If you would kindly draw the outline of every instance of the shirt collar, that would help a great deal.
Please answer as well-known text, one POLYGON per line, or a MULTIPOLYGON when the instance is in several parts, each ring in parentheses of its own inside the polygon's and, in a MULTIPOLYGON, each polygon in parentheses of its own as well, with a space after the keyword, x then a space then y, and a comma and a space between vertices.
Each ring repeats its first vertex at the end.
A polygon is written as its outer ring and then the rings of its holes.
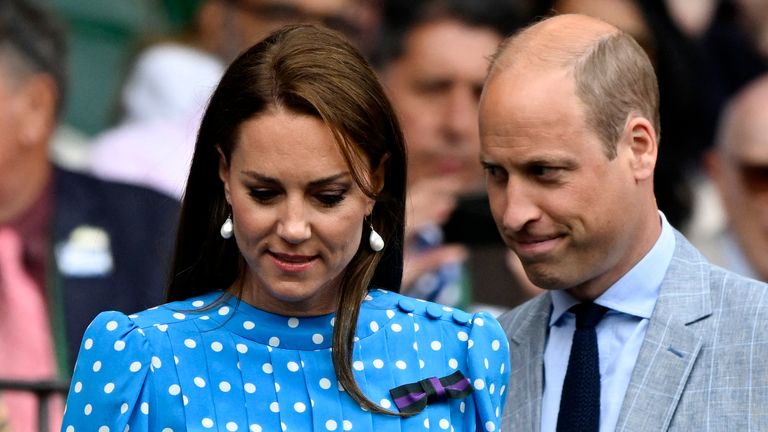
MULTIPOLYGON (((611 310, 646 319, 650 318, 660 291, 660 286, 671 262, 675 247, 674 231, 663 213, 659 211, 662 228, 660 236, 649 252, 631 269, 598 298, 594 302, 611 310)), ((574 305, 580 302, 564 290, 551 290, 552 308, 549 325, 553 325, 574 305)))

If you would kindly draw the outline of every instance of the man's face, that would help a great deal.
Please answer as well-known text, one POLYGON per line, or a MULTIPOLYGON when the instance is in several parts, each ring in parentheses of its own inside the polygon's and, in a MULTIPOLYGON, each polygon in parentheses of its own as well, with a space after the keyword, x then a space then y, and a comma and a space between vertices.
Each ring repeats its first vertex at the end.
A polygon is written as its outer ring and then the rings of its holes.
POLYGON ((55 111, 56 95, 51 77, 41 74, 21 79, 18 72, 13 72, 16 68, 0 59, 0 223, 7 223, 27 208, 48 178, 48 142, 55 120, 55 111))
POLYGON ((15 89, 16 78, 11 77, 2 64, 0 64, 0 171, 7 172, 17 160, 19 149, 16 137, 14 123, 18 121, 20 109, 19 108, 21 102, 19 94, 15 89))
POLYGON ((495 74, 487 84, 480 107, 481 158, 486 169, 486 184, 492 212, 504 241, 520 258, 527 275, 534 284, 546 289, 567 289, 578 298, 595 298, 633 266, 644 251, 636 250, 637 229, 642 212, 638 204, 640 192, 633 172, 632 154, 624 133, 618 146, 616 159, 608 160, 601 140, 586 124, 583 104, 575 94, 571 75, 560 69, 526 72, 519 69, 495 74))
POLYGON ((413 29, 405 39, 404 54, 386 66, 382 72, 382 80, 401 122, 408 146, 409 168, 409 181, 413 182, 434 177, 450 176, 462 179, 469 189, 479 189, 482 184, 482 171, 477 159, 479 140, 477 122, 478 102, 488 64, 488 60, 501 40, 500 36, 489 28, 471 27, 454 20, 443 20, 422 25, 413 29))
MULTIPOLYGON (((711 171, 720 194, 729 223, 748 260, 761 279, 768 280, 768 115, 763 106, 755 106, 748 110, 734 115, 729 133, 722 138, 726 140, 718 152, 713 154, 711 162, 715 169, 711 171)), ((763 93, 768 97, 768 90, 763 93)))
POLYGON ((230 52, 226 55, 231 57, 255 44, 274 31, 288 24, 305 23, 313 23, 323 25, 343 32, 350 36, 356 31, 354 22, 352 18, 356 11, 355 0, 239 0, 233 1, 225 0, 224 3, 229 3, 229 13, 225 21, 220 24, 224 28, 222 44, 223 49, 230 52))

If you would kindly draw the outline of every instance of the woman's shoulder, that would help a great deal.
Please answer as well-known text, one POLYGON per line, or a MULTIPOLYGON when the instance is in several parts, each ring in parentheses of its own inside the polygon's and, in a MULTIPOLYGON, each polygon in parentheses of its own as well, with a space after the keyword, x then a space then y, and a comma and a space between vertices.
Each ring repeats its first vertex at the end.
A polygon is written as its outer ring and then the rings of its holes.
POLYGON ((502 383, 509 368, 509 346, 505 333, 493 315, 484 311, 468 313, 463 310, 409 297, 404 295, 383 290, 374 289, 370 291, 364 303, 358 328, 358 336, 362 338, 372 332, 368 329, 384 329, 388 336, 389 348, 399 352, 412 346, 416 355, 423 356, 421 360, 435 364, 442 364, 440 359, 436 360, 435 353, 441 353, 439 358, 450 358, 445 365, 452 371, 461 365, 464 360, 469 368, 465 375, 475 381, 494 382, 497 388, 502 383), (383 322, 386 317, 389 321, 383 322))
POLYGON ((151 307, 142 311, 128 315, 114 311, 102 312, 94 321, 91 326, 103 321, 107 323, 114 321, 119 324, 128 323, 135 328, 143 330, 154 327, 165 328, 169 325, 173 325, 196 319, 208 319, 207 314, 216 313, 220 307, 227 307, 226 301, 216 304, 222 297, 222 292, 218 291, 183 300, 177 301, 151 307))
POLYGON ((92 320, 85 332, 81 348, 87 350, 93 346, 113 343, 117 347, 143 346, 148 338, 152 339, 152 335, 164 333, 171 327, 182 325, 192 320, 208 319, 208 315, 217 313, 219 308, 227 306, 223 302, 222 306, 206 309, 200 309, 215 303, 221 296, 221 292, 216 293, 210 293, 197 297, 156 306, 130 315, 116 311, 106 311, 99 314, 92 320))
POLYGON ((503 334, 503 331, 494 316, 484 311, 469 313, 461 309, 407 296, 402 294, 382 289, 371 289, 363 303, 363 309, 382 310, 391 311, 389 314, 391 318, 398 314, 405 314, 422 318, 426 318, 425 322, 433 322, 437 325, 460 327, 469 329, 478 328, 486 328, 489 332, 503 334))

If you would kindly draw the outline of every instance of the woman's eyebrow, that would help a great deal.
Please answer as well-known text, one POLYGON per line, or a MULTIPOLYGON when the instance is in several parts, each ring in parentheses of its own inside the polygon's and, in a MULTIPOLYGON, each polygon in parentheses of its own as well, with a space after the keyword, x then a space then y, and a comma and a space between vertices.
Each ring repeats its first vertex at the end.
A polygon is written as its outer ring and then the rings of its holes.
MULTIPOLYGON (((309 186, 319 186, 345 179, 350 177, 350 173, 347 171, 338 173, 309 182, 309 186)), ((255 171, 245 170, 241 172, 248 177, 261 183, 272 184, 280 184, 279 180, 275 178, 261 174, 255 171)))

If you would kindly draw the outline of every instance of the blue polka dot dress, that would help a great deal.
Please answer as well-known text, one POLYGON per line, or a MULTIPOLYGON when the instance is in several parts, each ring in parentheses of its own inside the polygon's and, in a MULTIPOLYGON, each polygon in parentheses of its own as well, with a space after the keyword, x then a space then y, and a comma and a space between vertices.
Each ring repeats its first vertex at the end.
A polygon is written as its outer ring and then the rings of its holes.
POLYGON ((496 319, 485 313, 471 314, 382 290, 371 290, 362 305, 353 356, 353 369, 358 385, 371 400, 388 409, 398 411, 389 392, 394 387, 432 377, 442 378, 460 370, 475 389, 466 397, 433 402, 415 416, 406 419, 365 411, 339 386, 330 357, 334 314, 299 318, 270 314, 231 297, 213 308, 199 311, 220 297, 221 291, 169 304, 128 316, 117 312, 103 312, 92 323, 84 335, 69 394, 62 430, 67 432, 84 431, 272 431, 498 431, 509 371, 509 352, 506 338, 496 319))

